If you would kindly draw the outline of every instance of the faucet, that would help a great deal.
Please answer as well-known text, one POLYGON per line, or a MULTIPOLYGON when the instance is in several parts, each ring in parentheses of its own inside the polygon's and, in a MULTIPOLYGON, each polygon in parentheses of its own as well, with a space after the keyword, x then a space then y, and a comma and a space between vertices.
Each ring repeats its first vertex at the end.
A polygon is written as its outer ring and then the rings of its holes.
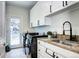
POLYGON ((65 35, 65 31, 71 31, 70 32, 70 41, 72 41, 72 26, 70 22, 69 21, 65 21, 63 24, 63 35, 65 35), (70 26, 70 30, 65 30, 64 27, 64 26, 67 22, 70 26))

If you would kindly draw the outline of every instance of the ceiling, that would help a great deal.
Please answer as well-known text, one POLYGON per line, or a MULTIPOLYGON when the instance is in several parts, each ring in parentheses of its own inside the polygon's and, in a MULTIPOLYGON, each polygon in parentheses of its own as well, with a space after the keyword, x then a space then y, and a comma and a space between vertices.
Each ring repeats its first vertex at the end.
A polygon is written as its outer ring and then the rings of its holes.
POLYGON ((30 9, 38 2, 36 1, 7 1, 7 3, 6 1, 7 5, 18 6, 19 7, 23 7, 29 9, 30 9))

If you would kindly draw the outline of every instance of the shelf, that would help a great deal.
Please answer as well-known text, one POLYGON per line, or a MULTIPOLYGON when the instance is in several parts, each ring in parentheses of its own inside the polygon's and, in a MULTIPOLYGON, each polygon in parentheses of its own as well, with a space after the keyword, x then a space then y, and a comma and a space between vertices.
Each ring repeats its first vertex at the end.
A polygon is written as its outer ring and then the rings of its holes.
POLYGON ((34 26, 31 28, 42 27, 51 26, 49 25, 40 25, 38 26, 34 26))

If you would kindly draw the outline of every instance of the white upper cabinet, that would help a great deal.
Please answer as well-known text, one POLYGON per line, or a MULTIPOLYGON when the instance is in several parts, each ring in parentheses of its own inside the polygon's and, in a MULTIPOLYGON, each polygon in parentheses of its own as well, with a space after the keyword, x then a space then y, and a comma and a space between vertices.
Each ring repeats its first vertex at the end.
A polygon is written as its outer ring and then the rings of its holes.
POLYGON ((38 9, 37 11, 38 7, 38 4, 36 4, 30 11, 30 26, 33 27, 37 25, 35 23, 37 16, 38 12, 37 14, 38 9))
POLYGON ((45 16, 49 14, 50 14, 51 10, 50 9, 51 1, 41 1, 43 2, 39 2, 40 6, 40 10, 41 14, 39 14, 45 16))
POLYGON ((51 6, 52 13, 54 13, 63 9, 68 7, 69 6, 70 6, 78 2, 79 1, 52 1, 51 6))
POLYGON ((65 6, 67 6, 67 7, 72 5, 78 2, 79 1, 63 1, 65 2, 65 6))
POLYGON ((47 1, 41 1, 37 2, 35 6, 31 9, 30 14, 30 23, 31 27, 41 26, 42 25, 46 25, 45 22, 45 16, 49 14, 50 14, 50 9, 51 1, 45 2, 47 1))
POLYGON ((53 13, 62 9, 63 9, 63 1, 52 1, 52 5, 51 3, 52 7, 51 6, 52 9, 52 13, 53 13))
POLYGON ((42 25, 48 25, 45 23, 46 19, 45 21, 45 16, 51 13, 50 10, 51 1, 46 2, 48 1, 43 1, 38 3, 40 4, 39 7, 39 19, 38 17, 39 22, 39 26, 42 25))
POLYGON ((54 14, 54 13, 67 8, 68 7, 78 2, 79 1, 40 1, 38 2, 37 2, 35 6, 31 9, 30 14, 30 23, 31 27, 34 27, 46 25, 51 25, 47 23, 45 22, 47 22, 46 17, 47 16, 52 15, 50 14, 54 14))

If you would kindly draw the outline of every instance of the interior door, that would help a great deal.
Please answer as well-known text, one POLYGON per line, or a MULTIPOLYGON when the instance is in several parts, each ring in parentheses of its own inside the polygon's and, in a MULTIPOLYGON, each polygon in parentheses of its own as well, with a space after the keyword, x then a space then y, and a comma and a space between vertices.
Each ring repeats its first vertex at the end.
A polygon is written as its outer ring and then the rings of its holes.
POLYGON ((10 47, 13 48, 21 47, 22 45, 21 33, 20 28, 20 20, 21 19, 17 18, 14 17, 10 19, 10 47))

